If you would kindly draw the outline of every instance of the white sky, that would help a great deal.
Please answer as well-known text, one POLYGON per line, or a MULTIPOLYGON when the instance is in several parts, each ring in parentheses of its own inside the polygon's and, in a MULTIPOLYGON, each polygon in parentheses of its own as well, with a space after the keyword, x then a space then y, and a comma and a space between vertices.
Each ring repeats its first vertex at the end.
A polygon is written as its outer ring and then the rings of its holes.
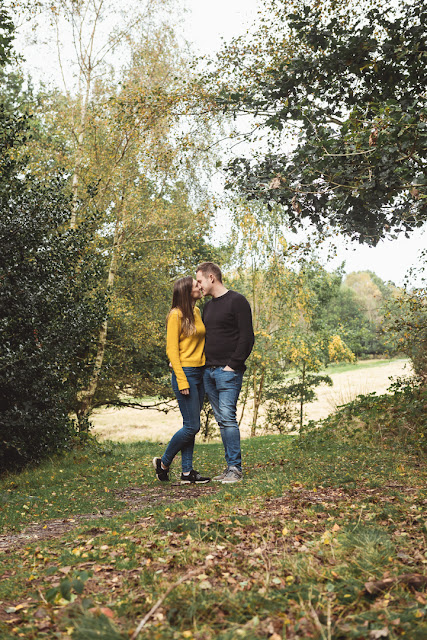
MULTIPOLYGON (((257 13, 261 4, 260 0, 217 0, 213 3, 202 0, 181 0, 187 11, 182 25, 184 37, 193 44, 196 53, 205 54, 212 54, 220 48, 223 40, 228 40, 245 32, 257 18, 257 13)), ((345 271, 372 270, 385 280, 389 280, 401 285, 408 268, 417 263, 417 256, 421 250, 427 246, 427 227, 422 231, 418 230, 412 233, 409 240, 402 236, 393 241, 389 240, 380 242, 376 248, 371 248, 355 243, 351 244, 339 242, 340 248, 336 260, 327 264, 329 268, 334 268, 345 261, 345 271)), ((49 73, 48 60, 42 58, 36 46, 22 48, 27 60, 26 69, 37 79, 43 77, 47 80, 51 80, 53 75, 49 73)), ((219 218, 215 237, 219 241, 225 237, 226 229, 230 227, 226 220, 219 218)))

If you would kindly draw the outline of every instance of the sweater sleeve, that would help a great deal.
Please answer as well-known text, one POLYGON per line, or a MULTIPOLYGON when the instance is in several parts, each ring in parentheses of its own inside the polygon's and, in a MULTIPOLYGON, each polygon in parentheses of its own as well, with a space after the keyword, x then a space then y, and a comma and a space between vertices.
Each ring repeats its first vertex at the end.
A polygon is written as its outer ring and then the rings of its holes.
POLYGON ((181 364, 180 357, 179 345, 181 330, 181 319, 177 311, 173 311, 169 317, 167 325, 167 345, 166 352, 171 364, 177 379, 178 387, 180 391, 189 387, 189 385, 181 364))
POLYGON ((239 335, 238 341, 235 350, 227 365, 233 369, 241 369, 244 365, 245 361, 249 356, 252 350, 254 343, 254 337, 251 308, 249 302, 241 295, 235 302, 235 314, 239 335))

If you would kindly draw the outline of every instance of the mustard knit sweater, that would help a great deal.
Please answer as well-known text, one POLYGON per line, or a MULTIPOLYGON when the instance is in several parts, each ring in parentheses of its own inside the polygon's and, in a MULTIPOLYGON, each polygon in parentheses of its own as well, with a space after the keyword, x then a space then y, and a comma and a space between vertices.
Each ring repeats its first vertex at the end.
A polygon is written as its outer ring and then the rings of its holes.
POLYGON ((181 320, 182 316, 181 312, 177 309, 173 309, 169 316, 167 326, 167 345, 166 352, 176 376, 179 390, 189 388, 188 382, 182 367, 202 367, 205 363, 204 347, 206 330, 201 317, 200 310, 195 306, 194 313, 196 333, 187 337, 182 334, 181 320))

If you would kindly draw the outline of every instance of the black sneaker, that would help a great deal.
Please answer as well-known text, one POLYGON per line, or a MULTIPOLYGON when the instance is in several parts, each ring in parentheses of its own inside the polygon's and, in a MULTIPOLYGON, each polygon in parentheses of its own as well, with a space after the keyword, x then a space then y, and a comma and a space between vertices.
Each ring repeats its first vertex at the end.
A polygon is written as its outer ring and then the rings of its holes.
POLYGON ((181 474, 181 484, 201 484, 208 483, 211 479, 212 478, 200 476, 202 475, 201 474, 193 469, 192 469, 190 473, 187 475, 181 474))
POLYGON ((158 480, 162 482, 166 482, 169 481, 169 475, 168 477, 169 469, 167 470, 163 469, 161 465, 161 458, 157 457, 154 457, 152 461, 154 467, 156 472, 156 476, 158 480))

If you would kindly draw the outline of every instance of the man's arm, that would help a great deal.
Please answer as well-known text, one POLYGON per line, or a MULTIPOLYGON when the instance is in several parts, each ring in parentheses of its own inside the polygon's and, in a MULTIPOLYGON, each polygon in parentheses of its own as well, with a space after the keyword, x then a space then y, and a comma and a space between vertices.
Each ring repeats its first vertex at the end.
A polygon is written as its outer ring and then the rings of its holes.
POLYGON ((243 369, 245 361, 249 356, 252 350, 254 343, 254 337, 251 308, 248 301, 243 296, 239 296, 234 303, 234 311, 239 335, 237 344, 234 352, 228 363, 228 367, 232 369, 243 369))

